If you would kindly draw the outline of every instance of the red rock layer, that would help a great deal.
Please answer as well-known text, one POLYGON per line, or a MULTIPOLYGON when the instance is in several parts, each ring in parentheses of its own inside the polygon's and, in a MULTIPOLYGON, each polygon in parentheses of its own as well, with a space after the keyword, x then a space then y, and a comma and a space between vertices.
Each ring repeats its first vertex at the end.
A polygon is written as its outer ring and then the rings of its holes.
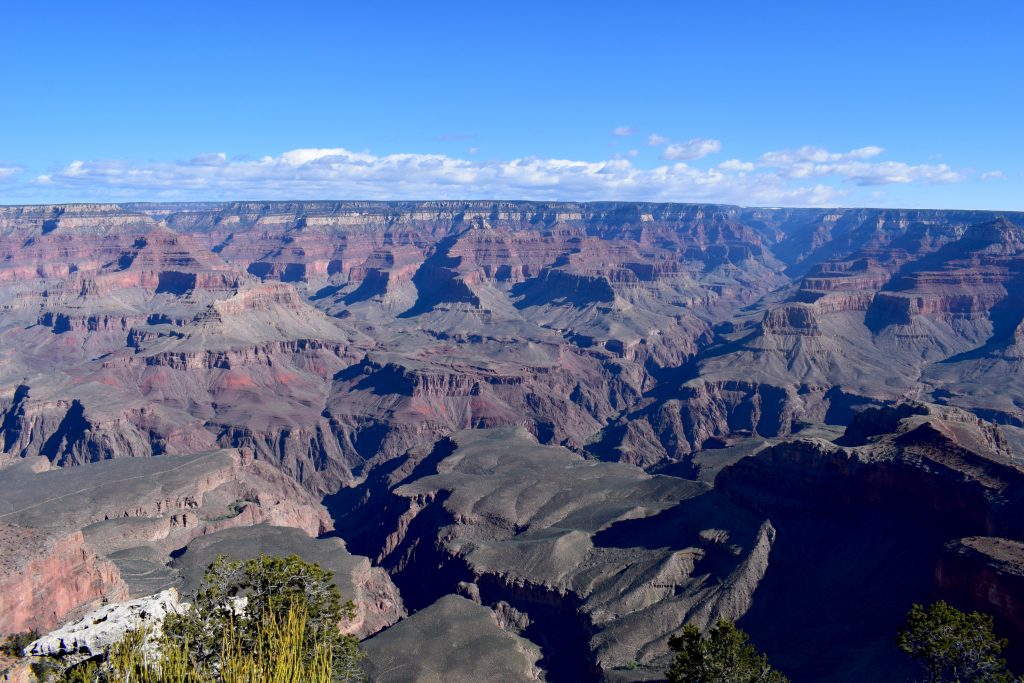
POLYGON ((44 632, 57 626, 70 614, 102 600, 118 601, 127 598, 127 589, 113 563, 99 558, 85 542, 81 531, 55 533, 7 525, 0 527, 0 622, 0 633, 10 634, 35 629, 44 632))

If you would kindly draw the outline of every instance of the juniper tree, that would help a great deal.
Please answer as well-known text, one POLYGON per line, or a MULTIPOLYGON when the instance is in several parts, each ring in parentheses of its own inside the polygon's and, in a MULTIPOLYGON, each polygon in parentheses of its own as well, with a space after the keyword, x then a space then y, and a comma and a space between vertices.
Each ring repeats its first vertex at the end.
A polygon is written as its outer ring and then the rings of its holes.
POLYGON ((670 638, 669 646, 676 654, 667 674, 669 683, 788 683, 788 679, 769 665, 767 658, 748 642, 748 635, 729 621, 721 620, 712 627, 705 636, 693 624, 686 624, 681 633, 670 638))

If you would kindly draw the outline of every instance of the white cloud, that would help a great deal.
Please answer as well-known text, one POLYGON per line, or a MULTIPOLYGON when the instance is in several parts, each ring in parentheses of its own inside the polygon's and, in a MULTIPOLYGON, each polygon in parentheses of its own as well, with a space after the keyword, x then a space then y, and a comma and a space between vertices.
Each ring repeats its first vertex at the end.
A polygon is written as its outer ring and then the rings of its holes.
POLYGON ((157 198, 161 199, 316 198, 414 199, 501 198, 597 200, 705 201, 750 204, 824 204, 844 194, 821 184, 805 187, 796 186, 775 174, 734 173, 729 169, 699 169, 680 162, 643 169, 632 164, 633 149, 621 158, 601 161, 540 158, 523 158, 501 161, 463 159, 436 154, 394 154, 380 156, 339 149, 298 149, 256 159, 243 158, 221 159, 219 155, 204 155, 186 162, 132 162, 120 160, 76 161, 53 173, 37 178, 36 184, 59 189, 63 195, 93 199, 157 198))
POLYGON ((1001 171, 996 170, 983 173, 980 175, 980 179, 983 181, 1004 180, 1006 178, 1005 174, 1001 171))
POLYGON ((476 155, 479 151, 479 148, 475 147, 470 147, 468 150, 468 154, 472 155, 476 155))
POLYGON ((694 138, 684 143, 675 143, 668 145, 662 153, 661 158, 665 160, 690 160, 699 159, 721 150, 721 142, 713 139, 694 138))
POLYGON ((621 126, 614 129, 613 128, 612 135, 618 137, 628 137, 634 135, 638 132, 635 128, 627 126, 621 126))
POLYGON ((222 153, 202 154, 195 157, 188 162, 189 164, 198 166, 219 165, 226 163, 227 157, 225 153, 221 152, 222 153))
POLYGON ((779 167, 783 166, 810 163, 819 164, 845 162, 872 158, 881 154, 885 149, 875 146, 868 146, 841 153, 830 152, 820 147, 805 146, 795 150, 778 151, 765 153, 761 157, 761 162, 767 165, 779 167))
POLYGON ((0 182, 12 178, 25 170, 22 166, 12 165, 13 166, 0 165, 0 182))
POLYGON ((925 164, 913 165, 902 162, 886 161, 881 162, 865 161, 881 154, 885 150, 876 146, 868 146, 845 152, 833 152, 817 147, 803 147, 796 150, 769 152, 761 155, 759 167, 773 169, 782 176, 793 179, 806 179, 836 176, 863 186, 916 182, 935 183, 958 182, 967 179, 963 173, 955 171, 946 164, 925 164))
POLYGON ((693 138, 683 143, 673 143, 669 138, 656 134, 651 134, 647 140, 647 146, 668 146, 662 151, 660 158, 664 160, 676 161, 700 159, 710 154, 719 152, 722 146, 720 140, 701 138, 693 138))
POLYGON ((634 165, 635 148, 605 160, 591 161, 535 157, 500 160, 476 159, 474 148, 463 158, 439 154, 375 154, 338 148, 307 148, 290 150, 274 156, 232 158, 222 153, 200 155, 187 161, 77 160, 29 181, 5 185, 26 197, 53 201, 267 199, 456 199, 497 198, 549 200, 630 200, 733 203, 744 205, 830 205, 858 191, 842 184, 869 186, 896 183, 956 182, 967 176, 946 166, 874 160, 883 150, 869 146, 842 153, 813 147, 764 153, 755 161, 732 159, 704 168, 691 161, 722 148, 718 140, 696 139, 666 147, 669 163, 648 167, 634 165))
POLYGON ((737 159, 729 159, 717 165, 719 169, 730 171, 751 172, 756 169, 756 165, 752 162, 744 162, 737 159))

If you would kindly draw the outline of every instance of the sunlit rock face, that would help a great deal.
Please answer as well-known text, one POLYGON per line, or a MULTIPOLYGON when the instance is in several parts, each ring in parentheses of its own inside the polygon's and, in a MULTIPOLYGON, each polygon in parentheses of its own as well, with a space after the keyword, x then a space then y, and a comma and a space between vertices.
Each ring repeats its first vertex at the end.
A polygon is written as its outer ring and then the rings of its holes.
POLYGON ((432 636, 413 627, 444 619, 478 629, 515 680, 656 680, 667 657, 666 637, 685 620, 738 619, 795 680, 865 680, 873 677, 836 648, 875 653, 895 676, 904 675, 890 633, 909 602, 943 594, 963 606, 989 606, 1009 633, 1021 631, 1013 548, 1024 536, 1013 520, 1018 498, 1017 462, 1024 443, 1024 214, 919 210, 755 209, 716 205, 516 202, 248 202, 0 207, 0 540, 13 558, 0 578, 6 623, 49 628, 107 600, 192 588, 215 551, 295 553, 327 563, 359 612, 351 632, 429 650, 432 636), (829 628, 792 586, 820 596, 862 585, 864 599, 827 602, 849 627, 829 628), (821 633, 818 662, 802 656, 798 631, 821 633), (426 616, 398 630, 395 621, 421 612, 426 616))

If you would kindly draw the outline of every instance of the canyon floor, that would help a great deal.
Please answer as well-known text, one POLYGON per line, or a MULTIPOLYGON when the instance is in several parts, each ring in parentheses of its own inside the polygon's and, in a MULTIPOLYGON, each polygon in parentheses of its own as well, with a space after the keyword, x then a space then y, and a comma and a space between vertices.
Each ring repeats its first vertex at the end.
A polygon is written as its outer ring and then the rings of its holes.
POLYGON ((667 639, 685 624, 734 619, 793 681, 904 681, 915 673, 892 639, 911 604, 942 600, 992 614, 1018 668, 1024 658, 1024 214, 934 210, 766 209, 684 204, 481 202, 247 202, 0 207, 0 630, 56 629, 102 603, 193 589, 215 555, 297 554, 327 566, 358 611, 348 628, 364 640, 371 681, 660 681, 669 658, 667 639))

